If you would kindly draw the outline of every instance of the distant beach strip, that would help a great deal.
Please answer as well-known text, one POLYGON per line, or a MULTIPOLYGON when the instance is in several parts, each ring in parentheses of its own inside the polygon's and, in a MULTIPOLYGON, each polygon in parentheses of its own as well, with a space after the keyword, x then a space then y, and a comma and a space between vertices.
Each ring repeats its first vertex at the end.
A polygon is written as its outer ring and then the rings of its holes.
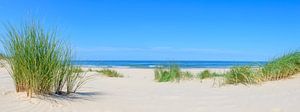
POLYGON ((167 67, 171 64, 176 64, 180 66, 182 68, 229 68, 235 66, 245 66, 245 65, 253 67, 258 67, 263 65, 267 63, 266 61, 114 61, 110 61, 104 60, 106 61, 92 60, 76 60, 71 62, 73 63, 73 64, 78 66, 89 67, 93 67, 112 68, 152 68, 163 67, 167 67))

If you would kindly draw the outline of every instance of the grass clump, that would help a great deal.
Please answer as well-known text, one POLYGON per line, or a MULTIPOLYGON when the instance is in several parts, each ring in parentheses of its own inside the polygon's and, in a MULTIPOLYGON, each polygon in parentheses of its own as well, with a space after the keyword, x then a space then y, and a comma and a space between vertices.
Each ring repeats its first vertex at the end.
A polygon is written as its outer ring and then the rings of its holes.
POLYGON ((205 79, 209 78, 222 76, 222 74, 214 73, 216 72, 210 72, 209 70, 205 70, 203 71, 199 73, 198 73, 196 77, 202 80, 205 79))
POLYGON ((115 70, 109 69, 105 69, 101 70, 98 70, 97 72, 109 77, 124 77, 124 76, 115 70))
POLYGON ((194 76, 191 72, 187 71, 183 71, 185 72, 181 72, 181 79, 186 80, 194 78, 194 76))
POLYGON ((78 67, 74 67, 73 72, 76 73, 83 73, 84 71, 82 68, 78 67))
POLYGON ((9 65, 8 70, 12 78, 13 78, 17 93, 18 92, 27 92, 27 96, 31 97, 32 94, 43 95, 55 93, 56 94, 61 94, 65 86, 67 89, 67 94, 71 93, 76 91, 84 81, 84 77, 81 77, 82 74, 78 72, 74 72, 77 68, 71 64, 71 60, 72 56, 71 49, 63 43, 57 39, 56 31, 48 30, 44 29, 39 23, 35 22, 31 22, 25 24, 20 27, 17 27, 9 25, 7 28, 7 33, 2 42, 4 46, 5 51, 5 55, 11 57, 6 59, 9 65))
POLYGON ((3 61, 5 58, 3 54, 1 52, 0 55, 0 68, 3 67, 4 67, 4 65, 3 61))
POLYGON ((181 74, 180 72, 180 68, 176 65, 170 65, 170 67, 168 68, 159 68, 155 69, 155 80, 157 80, 159 82, 163 82, 176 81, 174 80, 179 81, 181 77, 180 74, 181 74))
POLYGON ((298 51, 290 53, 289 53, 273 60, 268 63, 262 68, 263 76, 264 80, 277 80, 290 77, 290 76, 295 75, 295 74, 300 72, 300 52, 298 51))
POLYGON ((3 60, 4 59, 4 55, 0 53, 0 60, 3 60))
MULTIPOLYGON (((245 84, 243 85, 256 84, 263 82, 261 81, 278 80, 286 78, 287 78, 294 75, 298 73, 300 73, 300 50, 293 52, 284 55, 271 61, 264 65, 258 68, 247 66, 239 66, 233 67, 227 72, 221 74, 217 73, 210 72, 209 70, 205 70, 200 73, 197 74, 196 77, 202 80, 203 79, 215 77, 223 77, 224 81, 224 83, 229 84, 245 84)), ((182 72, 179 67, 180 66, 175 65, 171 65, 167 68, 156 68, 155 71, 155 80, 159 82, 178 81, 182 80, 183 79, 189 79, 194 78, 192 74, 188 72, 182 72)))
POLYGON ((256 84, 260 82, 260 77, 261 73, 259 71, 248 66, 242 66, 240 67, 235 67, 231 68, 229 72, 225 73, 224 77, 225 79, 225 83, 230 84, 236 84, 240 83, 245 85, 252 84, 256 84))
POLYGON ((156 68, 154 72, 155 74, 155 80, 159 82, 163 82, 176 81, 178 82, 183 79, 189 79, 193 78, 193 74, 189 72, 183 72, 181 71, 179 66, 174 64, 172 65, 171 65, 167 68, 156 68))
POLYGON ((89 78, 91 77, 86 76, 85 72, 79 67, 71 67, 73 68, 69 71, 73 71, 71 73, 67 74, 66 75, 66 83, 67 93, 75 93, 81 86, 85 84, 88 79, 89 78))
POLYGON ((94 69, 90 68, 89 67, 88 72, 93 72, 93 70, 94 69))
POLYGON ((300 72, 300 51, 295 51, 297 52, 292 52, 284 55, 273 60, 269 62, 263 66, 259 68, 253 68, 246 66, 239 67, 235 67, 231 68, 231 70, 225 74, 224 79, 225 77, 225 83, 232 84, 242 83, 243 84, 255 84, 263 81, 278 80, 282 79, 287 78, 300 72))

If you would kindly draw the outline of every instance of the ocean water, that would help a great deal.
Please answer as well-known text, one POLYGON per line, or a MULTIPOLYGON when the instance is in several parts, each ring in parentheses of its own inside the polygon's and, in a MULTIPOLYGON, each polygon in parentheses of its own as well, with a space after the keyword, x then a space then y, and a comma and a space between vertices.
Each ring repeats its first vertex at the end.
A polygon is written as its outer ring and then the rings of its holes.
POLYGON ((82 60, 78 61, 73 61, 72 63, 75 65, 87 67, 100 67, 113 68, 111 67, 120 68, 148 68, 165 67, 169 66, 171 64, 176 64, 180 66, 182 68, 229 68, 233 66, 241 66, 246 65, 255 67, 260 66, 265 64, 267 62, 259 61, 101 61, 82 60))

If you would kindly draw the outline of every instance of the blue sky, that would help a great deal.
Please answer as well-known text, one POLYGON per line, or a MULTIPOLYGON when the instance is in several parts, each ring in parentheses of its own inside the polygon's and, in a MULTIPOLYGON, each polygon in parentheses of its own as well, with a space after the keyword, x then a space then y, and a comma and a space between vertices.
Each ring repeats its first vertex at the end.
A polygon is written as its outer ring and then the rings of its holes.
MULTIPOLYGON (((7 23, 5 22, 18 23, 24 21, 29 15, 41 19, 47 26, 58 26, 61 32, 60 37, 70 42, 75 50, 77 59, 100 60, 268 60, 283 53, 300 48, 300 1, 292 0, 126 0, 93 0, 87 1, 66 0, 32 1, 0 0, 0 22, 7 23)), ((3 33, 3 28, 1 28, 0 33, 3 33)))

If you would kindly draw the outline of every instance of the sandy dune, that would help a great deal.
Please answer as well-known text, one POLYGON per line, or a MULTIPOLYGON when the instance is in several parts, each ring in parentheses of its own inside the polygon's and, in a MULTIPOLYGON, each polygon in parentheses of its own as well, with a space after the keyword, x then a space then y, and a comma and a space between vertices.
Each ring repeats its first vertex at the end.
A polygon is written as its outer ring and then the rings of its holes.
MULTIPOLYGON (((69 97, 57 97, 43 98, 43 97, 27 99, 24 93, 16 93, 14 89, 13 83, 10 77, 4 68, 0 68, 0 112, 300 112, 300 79, 299 74, 291 79, 269 82, 267 82, 261 85, 245 86, 241 85, 236 86, 232 85, 228 85, 219 87, 218 82, 212 79, 203 81, 202 84, 199 80, 185 81, 178 83, 158 83, 153 81, 153 70, 149 69, 116 69, 125 75, 125 78, 111 78, 105 77, 93 72, 88 73, 88 75, 94 75, 94 78, 78 91, 79 93, 69 97)), ((189 71, 196 72, 202 69, 189 69, 189 71)), ((221 72, 225 70, 214 69, 221 72)))

